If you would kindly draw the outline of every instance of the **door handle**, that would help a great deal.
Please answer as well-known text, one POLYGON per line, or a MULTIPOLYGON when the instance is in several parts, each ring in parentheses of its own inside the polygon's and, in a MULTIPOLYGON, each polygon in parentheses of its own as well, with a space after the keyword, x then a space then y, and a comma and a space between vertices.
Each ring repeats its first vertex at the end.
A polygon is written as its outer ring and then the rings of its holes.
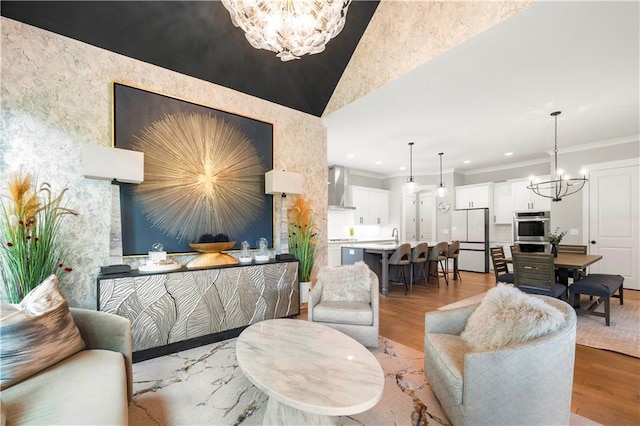
POLYGON ((590 243, 592 244, 596 244, 596 241, 595 240, 591 240, 590 243))

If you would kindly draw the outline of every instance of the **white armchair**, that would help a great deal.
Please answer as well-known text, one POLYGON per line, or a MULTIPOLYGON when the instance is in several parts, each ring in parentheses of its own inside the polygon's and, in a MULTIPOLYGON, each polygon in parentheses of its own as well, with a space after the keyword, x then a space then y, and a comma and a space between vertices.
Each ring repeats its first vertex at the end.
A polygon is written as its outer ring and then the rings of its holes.
POLYGON ((431 387, 453 425, 553 425, 568 425, 570 417, 576 337, 576 315, 572 307, 562 301, 544 296, 536 296, 560 310, 565 318, 558 330, 535 339, 493 350, 474 350, 460 337, 469 317, 479 304, 455 309, 430 312, 425 315, 425 374, 431 387))
POLYGON ((308 303, 308 320, 334 328, 348 335, 367 347, 377 347, 379 332, 379 281, 377 275, 371 271, 364 262, 358 262, 354 265, 346 265, 335 267, 327 267, 320 270, 318 274, 316 283, 309 294, 308 303))

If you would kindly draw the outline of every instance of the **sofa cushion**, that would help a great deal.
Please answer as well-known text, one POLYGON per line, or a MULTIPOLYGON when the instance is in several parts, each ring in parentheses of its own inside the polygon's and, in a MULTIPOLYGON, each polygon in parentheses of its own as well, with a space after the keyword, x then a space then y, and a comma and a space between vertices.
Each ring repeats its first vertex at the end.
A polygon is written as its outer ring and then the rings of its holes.
POLYGON ((323 301, 315 306, 313 311, 314 321, 321 322, 361 325, 373 325, 373 311, 370 303, 346 302, 323 301))
POLYGON ((317 281, 322 283, 322 292, 321 301, 338 301, 371 303, 371 287, 370 270, 364 262, 358 262, 353 265, 344 265, 336 267, 327 267, 320 270, 317 277, 317 281))
POLYGON ((118 352, 97 349, 81 351, 40 372, 21 382, 2 391, 2 398, 7 416, 7 424, 28 424, 51 425, 55 424, 78 425, 124 425, 128 424, 127 383, 124 356, 118 352))
POLYGON ((477 350, 486 350, 497 349, 509 345, 525 342, 558 330, 565 322, 564 314, 558 309, 546 303, 542 298, 526 294, 514 287, 502 284, 498 284, 494 289, 489 290, 476 310, 470 315, 464 330, 460 336, 472 347, 477 350))
POLYGON ((450 398, 454 400, 457 404, 462 404, 463 394, 463 385, 464 363, 465 354, 472 350, 460 336, 450 334, 438 333, 427 333, 425 340, 425 358, 429 360, 432 369, 438 370, 429 375, 431 387, 436 386, 445 389, 450 398), (431 383, 432 380, 437 380, 439 383, 431 383))
POLYGON ((57 277, 53 274, 27 294, 19 305, 2 304, 0 323, 0 344, 2 348, 2 357, 0 357, 0 389, 4 389, 84 349, 85 345, 69 311, 66 299, 59 290, 57 277))

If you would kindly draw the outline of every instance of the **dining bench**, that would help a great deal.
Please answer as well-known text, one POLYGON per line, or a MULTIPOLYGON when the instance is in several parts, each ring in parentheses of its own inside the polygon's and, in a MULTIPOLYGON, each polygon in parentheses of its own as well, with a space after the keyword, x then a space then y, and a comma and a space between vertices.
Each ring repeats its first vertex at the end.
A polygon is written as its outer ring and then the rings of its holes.
POLYGON ((623 303, 623 285, 624 279, 621 275, 593 273, 586 276, 586 277, 575 282, 569 287, 570 301, 575 308, 577 313, 580 313, 597 316, 604 317, 606 326, 610 326, 610 301, 611 297, 619 298, 621 306, 623 303), (580 298, 582 294, 591 296, 596 298, 587 308, 582 308, 580 302, 580 298), (604 301, 604 313, 594 311, 604 301), (615 295, 616 291, 619 294, 615 295))

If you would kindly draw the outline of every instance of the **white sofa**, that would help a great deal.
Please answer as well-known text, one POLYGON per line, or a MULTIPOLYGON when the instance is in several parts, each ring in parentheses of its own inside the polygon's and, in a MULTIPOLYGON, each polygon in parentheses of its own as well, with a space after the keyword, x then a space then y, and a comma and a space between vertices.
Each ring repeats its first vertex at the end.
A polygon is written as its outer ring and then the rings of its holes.
POLYGON ((371 271, 363 262, 359 262, 354 265, 347 265, 330 268, 324 268, 318 274, 317 281, 309 294, 308 303, 308 320, 334 328, 348 335, 367 347, 377 347, 379 332, 379 281, 377 275, 371 271))
POLYGON ((576 337, 576 315, 572 307, 563 301, 544 296, 535 296, 542 298, 549 304, 558 308, 564 315, 565 321, 557 331, 529 341, 494 350, 472 350, 460 336, 469 317, 479 304, 455 309, 430 312, 425 315, 424 367, 426 376, 431 387, 453 425, 568 425, 570 417, 576 337))
POLYGON ((74 320, 86 345, 86 348, 39 372, 1 391, 2 413, 7 425, 33 424, 39 425, 128 425, 128 405, 132 398, 132 342, 130 321, 126 318, 104 312, 73 308, 69 308, 74 320))

